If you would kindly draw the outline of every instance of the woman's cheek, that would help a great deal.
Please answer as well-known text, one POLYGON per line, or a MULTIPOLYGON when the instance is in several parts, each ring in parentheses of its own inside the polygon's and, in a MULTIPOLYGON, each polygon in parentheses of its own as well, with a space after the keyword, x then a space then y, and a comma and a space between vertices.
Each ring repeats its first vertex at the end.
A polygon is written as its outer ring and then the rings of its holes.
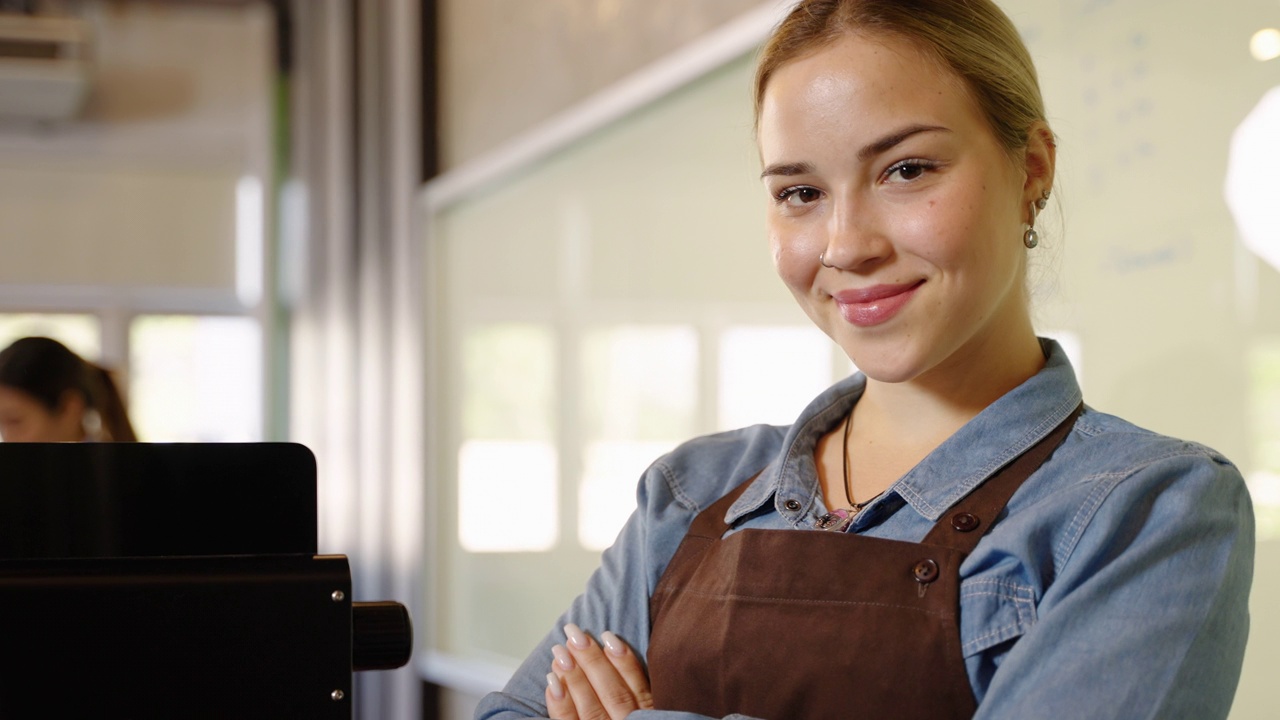
POLYGON ((819 233, 806 232, 796 227, 772 227, 769 232, 770 243, 774 265, 779 275, 787 285, 795 289, 797 285, 806 287, 811 283, 819 268, 818 258, 824 247, 819 233))
POLYGON ((793 244, 774 235, 771 242, 774 265, 779 276, 785 284, 793 290, 803 287, 807 287, 812 280, 817 268, 816 253, 810 258, 793 244))

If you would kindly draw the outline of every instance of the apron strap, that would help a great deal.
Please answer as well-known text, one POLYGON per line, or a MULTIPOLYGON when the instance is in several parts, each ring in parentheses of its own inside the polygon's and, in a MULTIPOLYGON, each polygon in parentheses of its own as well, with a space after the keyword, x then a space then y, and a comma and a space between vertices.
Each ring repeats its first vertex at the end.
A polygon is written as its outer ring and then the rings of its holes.
POLYGON ((1083 402, 1045 437, 985 481, 976 489, 947 511, 947 515, 939 519, 922 543, 954 548, 966 554, 971 552, 1019 487, 1066 439, 1084 408, 1083 402))

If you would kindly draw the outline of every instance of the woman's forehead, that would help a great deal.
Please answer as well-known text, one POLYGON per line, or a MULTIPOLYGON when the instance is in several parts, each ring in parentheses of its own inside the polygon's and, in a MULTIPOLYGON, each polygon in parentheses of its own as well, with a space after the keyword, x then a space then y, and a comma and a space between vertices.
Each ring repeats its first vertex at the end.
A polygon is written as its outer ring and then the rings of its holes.
POLYGON ((849 141, 863 134, 869 139, 893 126, 909 124, 944 124, 982 119, 979 107, 958 75, 913 43, 899 38, 851 34, 779 67, 765 89, 759 126, 759 139, 762 153, 817 136, 841 137, 849 141))

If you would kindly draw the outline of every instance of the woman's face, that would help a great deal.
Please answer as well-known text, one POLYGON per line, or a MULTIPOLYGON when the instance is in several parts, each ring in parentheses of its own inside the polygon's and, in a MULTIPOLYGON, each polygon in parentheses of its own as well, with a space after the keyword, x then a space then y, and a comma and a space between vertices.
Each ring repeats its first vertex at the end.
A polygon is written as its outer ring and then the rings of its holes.
POLYGON ((58 411, 52 411, 28 393, 0 384, 0 437, 6 442, 44 442, 77 441, 84 439, 82 411, 75 407, 79 403, 63 402, 58 411))
POLYGON ((1025 249, 1020 238, 1030 217, 1029 204, 1042 190, 1004 150, 960 79, 905 41, 853 35, 780 67, 766 86, 759 122, 759 142, 769 203, 767 226, 776 269, 806 312, 871 379, 902 382, 998 360, 1006 343, 1026 341, 1031 329, 1023 288, 1025 249))

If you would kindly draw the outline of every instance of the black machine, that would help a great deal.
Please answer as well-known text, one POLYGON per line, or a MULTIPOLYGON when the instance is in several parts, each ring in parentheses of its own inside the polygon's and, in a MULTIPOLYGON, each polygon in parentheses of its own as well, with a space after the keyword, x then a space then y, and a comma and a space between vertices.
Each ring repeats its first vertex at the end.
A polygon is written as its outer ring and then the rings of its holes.
POLYGON ((317 554, 316 467, 311 451, 298 444, 0 443, 0 720, 35 718, 352 718, 352 672, 396 668, 409 662, 412 640, 409 612, 398 602, 354 602, 347 556, 317 554))

